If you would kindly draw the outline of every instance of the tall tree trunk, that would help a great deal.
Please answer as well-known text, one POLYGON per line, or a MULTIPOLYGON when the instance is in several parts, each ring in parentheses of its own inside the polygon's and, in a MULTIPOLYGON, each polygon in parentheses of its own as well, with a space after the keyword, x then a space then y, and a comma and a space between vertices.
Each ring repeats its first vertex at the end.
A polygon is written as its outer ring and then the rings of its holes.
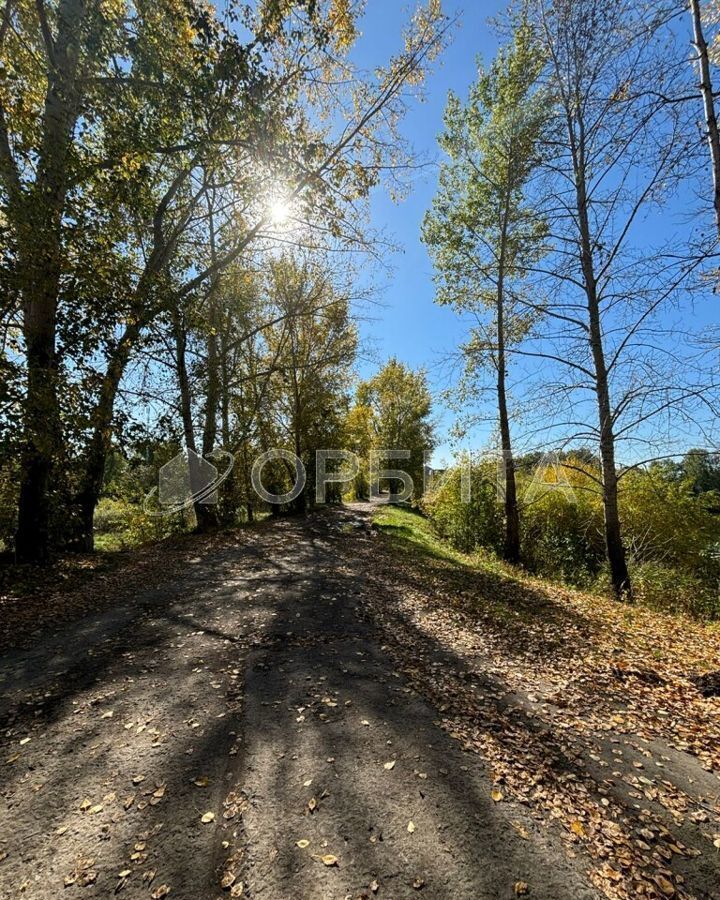
POLYGON ((90 553, 94 548, 93 519, 102 488, 107 458, 112 446, 112 425, 115 401, 120 383, 134 346, 140 334, 140 324, 135 322, 126 327, 122 337, 111 354, 106 372, 101 385, 98 399, 92 414, 92 432, 84 457, 84 472, 82 482, 75 501, 79 517, 79 531, 72 544, 90 553))
MULTIPOLYGON (((192 417, 192 400, 186 358, 187 335, 180 312, 174 311, 174 327, 176 346, 176 362, 184 438, 189 458, 188 462, 190 479, 190 488, 193 495, 204 486, 198 467, 197 448, 192 417)), ((217 522, 213 510, 208 509, 209 505, 194 500, 193 505, 196 521, 196 526, 199 531, 206 530, 217 522)))
POLYGON ((697 59, 700 77, 700 89, 703 101, 707 137, 711 160, 713 184, 713 198, 717 230, 720 237, 720 136, 718 128, 711 77, 707 43, 703 31, 700 4, 700 0, 690 0, 690 10, 693 28, 693 41, 697 54, 697 59))
POLYGON ((620 526, 618 499, 618 482, 615 458, 615 440, 606 361, 604 351, 599 300, 595 273, 592 242, 589 221, 583 148, 581 135, 580 146, 574 151, 576 192, 580 238, 581 261, 588 313, 589 339, 593 359, 595 378, 595 390, 599 417, 600 447, 603 487, 603 501, 606 549, 613 589, 617 598, 630 602, 632 598, 631 586, 620 526))
MULTIPOLYGON (((23 332, 26 346, 27 388, 24 406, 24 432, 16 548, 18 560, 42 562, 48 559, 50 544, 50 500, 53 463, 61 449, 62 438, 57 393, 58 363, 56 351, 57 309, 62 262, 62 221, 68 186, 68 156, 79 107, 77 72, 82 23, 86 10, 84 0, 61 0, 57 12, 57 37, 53 39, 48 25, 44 30, 48 73, 43 119, 43 131, 35 183, 25 196, 15 195, 21 220, 19 266, 23 305, 23 332)), ((44 7, 40 6, 40 14, 45 17, 44 7)))
POLYGON ((497 392, 501 443, 504 471, 504 494, 505 528, 504 557, 508 562, 517 563, 520 559, 520 530, 514 462, 507 405, 506 384, 506 368, 504 307, 505 301, 504 292, 505 264, 507 244, 507 226, 509 199, 509 194, 506 203, 501 237, 498 272, 496 308, 497 342, 497 392))

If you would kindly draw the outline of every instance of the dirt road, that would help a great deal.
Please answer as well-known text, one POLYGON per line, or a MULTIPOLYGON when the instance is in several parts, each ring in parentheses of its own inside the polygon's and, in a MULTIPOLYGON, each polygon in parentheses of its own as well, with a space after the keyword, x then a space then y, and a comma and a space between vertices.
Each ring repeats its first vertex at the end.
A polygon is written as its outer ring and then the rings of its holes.
MULTIPOLYGON (((523 895, 558 900, 601 896, 588 879, 589 859, 523 804, 504 796, 481 754, 467 752, 439 723, 438 701, 400 670, 396 646, 403 633, 377 610, 393 607, 392 591, 380 597, 374 568, 393 566, 385 540, 372 532, 369 509, 359 506, 266 525, 222 538, 203 556, 191 556, 151 587, 45 637, 31 649, 10 651, 0 658, 3 817, 0 826, 0 897, 47 899, 60 897, 183 898, 257 897, 269 900, 429 897, 438 900, 475 900, 523 895)), ((439 650, 431 666, 455 664, 439 650)))

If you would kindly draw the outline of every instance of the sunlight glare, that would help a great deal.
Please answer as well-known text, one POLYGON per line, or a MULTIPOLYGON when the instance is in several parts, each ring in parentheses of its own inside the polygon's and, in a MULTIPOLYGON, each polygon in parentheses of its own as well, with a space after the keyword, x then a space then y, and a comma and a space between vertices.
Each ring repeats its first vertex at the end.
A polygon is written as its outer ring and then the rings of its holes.
POLYGON ((273 223, 277 225, 281 225, 288 221, 290 213, 290 208, 288 202, 282 199, 276 199, 271 203, 270 210, 270 216, 273 223))

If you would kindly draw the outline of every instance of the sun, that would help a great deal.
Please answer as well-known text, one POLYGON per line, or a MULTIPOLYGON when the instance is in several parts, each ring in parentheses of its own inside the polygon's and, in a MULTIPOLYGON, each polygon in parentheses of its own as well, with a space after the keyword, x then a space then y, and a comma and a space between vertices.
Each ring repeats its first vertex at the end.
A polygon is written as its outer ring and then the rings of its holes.
POLYGON ((281 198, 279 198, 272 201, 269 210, 269 214, 272 222, 277 225, 281 225, 287 222, 290 215, 290 207, 288 202, 281 198))

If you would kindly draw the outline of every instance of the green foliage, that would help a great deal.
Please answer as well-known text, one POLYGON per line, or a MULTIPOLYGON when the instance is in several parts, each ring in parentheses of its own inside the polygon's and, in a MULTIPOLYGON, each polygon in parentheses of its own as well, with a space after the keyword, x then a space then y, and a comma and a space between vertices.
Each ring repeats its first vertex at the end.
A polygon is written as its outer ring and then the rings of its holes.
POLYGON ((423 501, 423 508, 432 521, 439 534, 462 552, 469 553, 482 546, 499 552, 502 546, 503 534, 502 510, 497 501, 492 468, 486 465, 472 467, 470 478, 470 502, 462 502, 460 468, 453 468, 439 478, 436 484, 432 485, 423 501))
MULTIPOLYGON (((423 491, 426 457, 431 451, 434 444, 433 426, 431 421, 432 399, 424 370, 415 372, 393 357, 374 377, 360 384, 357 393, 357 405, 351 413, 356 424, 356 438, 359 442, 358 446, 368 449, 371 455, 386 450, 410 450, 410 459, 379 461, 379 468, 400 469, 412 477, 415 499, 419 498, 423 491), (369 432, 361 439, 357 438, 357 424, 364 421, 369 432)), ((399 491, 401 486, 392 484, 392 491, 399 491)))
POLYGON ((602 512, 599 498, 583 496, 577 500, 558 490, 549 490, 522 510, 521 527, 524 564, 531 572, 577 585, 588 586, 603 568, 605 557, 602 512))
MULTIPOLYGON (((695 493, 693 480, 667 467, 653 466, 646 470, 628 470, 621 479, 620 510, 637 600, 650 606, 710 618, 720 617, 720 523, 715 492, 695 493)), ((521 467, 518 480, 521 505, 523 564, 528 571, 546 578, 586 588, 604 589, 607 581, 603 529, 603 507, 597 483, 599 471, 591 459, 570 457, 553 470, 534 474, 529 466, 521 467)), ((438 534, 464 553, 483 547, 497 552, 500 546, 501 508, 494 495, 494 468, 486 463, 473 467, 471 502, 461 502, 459 468, 450 469, 442 483, 430 492, 423 505, 438 534)))

